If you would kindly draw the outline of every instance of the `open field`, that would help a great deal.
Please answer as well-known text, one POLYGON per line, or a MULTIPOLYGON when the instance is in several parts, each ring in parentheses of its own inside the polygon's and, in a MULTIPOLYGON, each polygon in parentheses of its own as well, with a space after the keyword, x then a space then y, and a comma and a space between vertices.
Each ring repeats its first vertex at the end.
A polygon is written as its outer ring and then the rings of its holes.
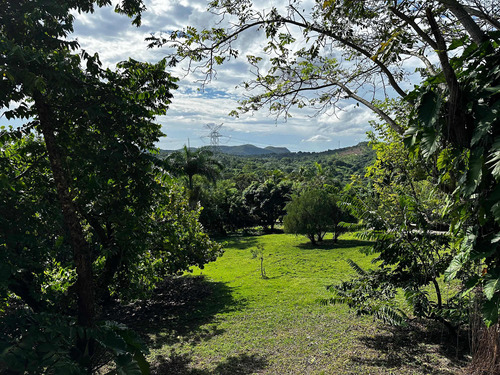
MULTIPOLYGON (((408 328, 392 328, 376 323, 369 317, 358 317, 343 306, 323 306, 316 300, 329 296, 325 286, 348 278, 352 273, 345 260, 349 258, 364 267, 370 267, 370 258, 359 251, 369 244, 344 235, 336 245, 327 240, 321 245, 313 247, 302 237, 280 234, 262 236, 234 237, 227 239, 226 251, 223 257, 201 270, 195 269, 192 276, 169 280, 153 301, 128 307, 126 323, 140 332, 148 341, 153 372, 159 374, 215 375, 250 374, 456 374, 464 363, 456 338, 450 338, 440 326, 430 329, 415 322, 408 328), (261 278, 259 259, 252 259, 251 251, 258 243, 264 245, 264 266, 268 279, 261 278)), ((460 347, 466 343, 458 341, 460 347)))

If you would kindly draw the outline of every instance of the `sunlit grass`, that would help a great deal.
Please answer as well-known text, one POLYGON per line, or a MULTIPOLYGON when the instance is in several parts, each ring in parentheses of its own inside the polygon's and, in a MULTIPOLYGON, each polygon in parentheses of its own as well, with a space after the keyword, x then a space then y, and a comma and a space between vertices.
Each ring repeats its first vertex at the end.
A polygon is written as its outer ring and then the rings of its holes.
POLYGON ((202 269, 193 269, 192 276, 202 276, 214 286, 213 293, 186 313, 185 321, 180 320, 181 327, 159 329, 152 341, 151 358, 157 373, 188 374, 353 374, 369 373, 374 374, 450 374, 448 359, 437 355, 435 347, 429 346, 429 354, 420 346, 417 354, 422 350, 436 371, 430 372, 428 364, 423 364, 409 341, 409 349, 401 351, 394 346, 397 341, 408 339, 406 332, 401 336, 373 322, 373 318, 356 316, 344 306, 322 306, 317 300, 329 296, 326 286, 350 278, 354 273, 344 259, 351 259, 364 268, 374 267, 370 262, 373 257, 364 255, 362 251, 370 243, 360 241, 351 236, 343 236, 336 245, 328 238, 321 244, 312 247, 305 237, 280 234, 226 238, 225 255, 202 269), (264 247, 264 265, 267 278, 261 278, 260 260, 253 258, 251 252, 259 243, 264 247), (388 344, 391 350, 379 350, 388 344))

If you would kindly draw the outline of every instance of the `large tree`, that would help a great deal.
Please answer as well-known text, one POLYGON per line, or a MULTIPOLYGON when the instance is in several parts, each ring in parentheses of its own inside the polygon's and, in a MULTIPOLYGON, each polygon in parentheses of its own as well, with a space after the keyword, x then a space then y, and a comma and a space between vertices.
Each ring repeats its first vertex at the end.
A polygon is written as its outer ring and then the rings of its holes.
MULTIPOLYGON (((390 108, 381 108, 380 102, 395 96, 406 98, 410 89, 409 80, 420 80, 441 70, 434 62, 439 59, 446 77, 446 85, 453 85, 452 71, 447 63, 446 46, 439 36, 445 35, 446 40, 468 36, 477 43, 492 39, 488 30, 499 30, 498 1, 460 1, 452 0, 430 1, 399 1, 377 0, 361 1, 343 0, 339 1, 319 0, 308 10, 298 1, 290 0, 285 6, 260 9, 250 1, 215 1, 210 2, 209 10, 222 16, 229 26, 225 29, 219 27, 199 31, 192 27, 171 33, 169 38, 162 36, 151 38, 152 45, 169 44, 177 49, 170 62, 175 63, 187 57, 199 63, 192 66, 212 77, 217 66, 240 55, 235 46, 239 36, 251 30, 261 31, 268 41, 263 50, 246 56, 250 65, 254 67, 255 79, 242 85, 251 94, 238 110, 245 112, 256 110, 266 106, 276 115, 286 115, 292 106, 312 106, 318 110, 331 113, 344 98, 351 98, 371 109, 400 134, 405 128, 396 122, 390 108), (422 62, 415 72, 416 60, 422 62)), ((454 133, 460 132, 458 123, 454 133)))
MULTIPOLYGON (((218 255, 221 247, 210 241, 197 221, 198 212, 190 210, 180 191, 152 154, 161 132, 154 117, 166 113, 176 81, 167 73, 165 60, 152 64, 130 60, 118 64, 115 71, 102 68, 98 57, 78 50, 78 43, 68 39, 72 27, 74 11, 91 12, 94 6, 110 5, 108 1, 3 1, 0 10, 0 104, 5 119, 24 119, 26 124, 17 128, 3 128, 0 132, 0 206, 2 212, 0 234, 0 291, 4 310, 6 297, 13 293, 36 313, 58 313, 70 316, 76 303, 77 324, 86 328, 75 336, 66 332, 61 335, 63 346, 75 338, 77 355, 66 347, 53 350, 68 350, 68 357, 90 370, 95 363, 96 346, 112 343, 108 334, 98 340, 93 333, 102 308, 101 302, 113 294, 122 298, 151 288, 165 275, 179 272, 194 264, 201 266, 218 255)), ((40 362, 27 359, 26 347, 47 348, 21 329, 2 333, 0 342, 3 355, 21 371, 36 372, 40 368, 61 365, 57 356, 44 356, 40 362)), ((124 0, 118 8, 130 15, 140 16, 142 1, 124 0)), ((115 352, 117 358, 124 356, 124 347, 119 345, 115 352)), ((55 326, 65 320, 39 320, 55 326)), ((52 346, 58 340, 47 339, 52 346)), ((138 359, 133 366, 140 366, 138 359)))
POLYGON ((223 165, 209 148, 206 147, 197 149, 191 149, 185 145, 181 151, 176 151, 172 153, 165 158, 165 167, 176 176, 182 176, 187 178, 187 186, 190 205, 194 208, 199 202, 202 191, 201 185, 195 185, 195 176, 205 179, 214 184, 220 176, 223 165))
POLYGON ((290 199, 290 195, 292 190, 292 185, 290 181, 284 179, 274 178, 270 178, 263 182, 255 181, 242 192, 245 204, 249 209, 250 215, 252 215, 258 224, 273 231, 277 220, 282 219, 285 213, 284 209, 286 204, 290 199))

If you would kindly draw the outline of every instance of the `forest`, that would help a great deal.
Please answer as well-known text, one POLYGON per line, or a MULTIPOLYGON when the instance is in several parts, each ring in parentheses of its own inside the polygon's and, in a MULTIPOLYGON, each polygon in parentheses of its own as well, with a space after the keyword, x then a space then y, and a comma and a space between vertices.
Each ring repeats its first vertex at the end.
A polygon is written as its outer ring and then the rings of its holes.
MULTIPOLYGON (((150 49, 162 51, 163 57, 154 61, 123 60, 113 67, 104 66, 98 54, 89 54, 73 36, 75 18, 112 5, 108 0, 71 0, 60 2, 37 0, 2 0, 0 14, 0 374, 360 374, 500 374, 500 240, 500 3, 495 0, 436 0, 430 1, 346 0, 286 1, 286 5, 260 9, 258 2, 214 0, 203 5, 221 21, 209 27, 154 32, 147 37, 150 49), (228 155, 213 147, 191 148, 162 153, 157 144, 164 135, 158 119, 166 115, 183 88, 172 72, 179 65, 206 86, 239 57, 254 74, 240 86, 247 93, 230 115, 236 117, 267 110, 278 118, 289 118, 295 109, 336 116, 344 99, 370 110, 376 117, 364 143, 336 150, 249 156, 228 155), (239 56, 239 41, 256 30, 266 41, 254 55, 239 56)), ((140 29, 150 1, 123 0, 113 3, 115 11, 140 29)))

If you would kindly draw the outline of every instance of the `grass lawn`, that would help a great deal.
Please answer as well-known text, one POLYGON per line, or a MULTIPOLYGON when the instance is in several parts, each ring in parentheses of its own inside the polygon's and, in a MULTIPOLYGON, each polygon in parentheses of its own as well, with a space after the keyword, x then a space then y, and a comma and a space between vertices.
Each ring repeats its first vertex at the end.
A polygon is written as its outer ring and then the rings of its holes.
POLYGON ((223 375, 242 374, 456 374, 463 363, 456 351, 456 339, 448 337, 446 331, 440 327, 428 328, 415 322, 408 328, 391 328, 373 321, 372 317, 358 317, 344 306, 324 306, 318 303, 318 299, 330 296, 325 286, 349 278, 352 272, 344 259, 350 258, 363 267, 371 267, 370 258, 359 251, 369 244, 347 236, 341 237, 337 245, 327 239, 323 244, 312 247, 305 237, 281 234, 270 235, 228 238, 225 254, 202 270, 194 268, 192 276, 169 280, 160 294, 143 306, 134 306, 127 323, 144 335, 151 349, 150 360, 155 374, 223 375), (259 260, 252 258, 251 249, 256 249, 257 243, 264 246, 264 266, 268 279, 261 278, 259 260))

